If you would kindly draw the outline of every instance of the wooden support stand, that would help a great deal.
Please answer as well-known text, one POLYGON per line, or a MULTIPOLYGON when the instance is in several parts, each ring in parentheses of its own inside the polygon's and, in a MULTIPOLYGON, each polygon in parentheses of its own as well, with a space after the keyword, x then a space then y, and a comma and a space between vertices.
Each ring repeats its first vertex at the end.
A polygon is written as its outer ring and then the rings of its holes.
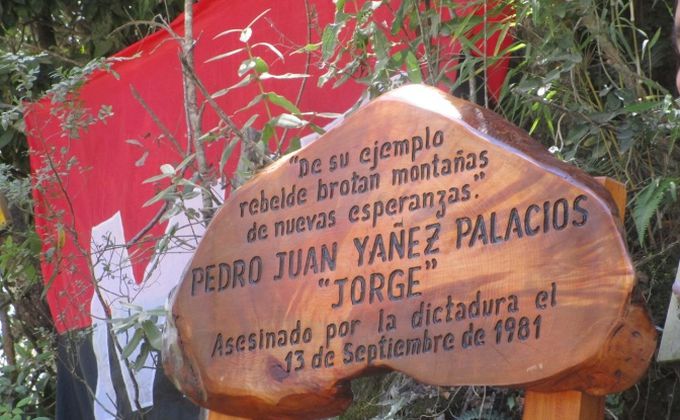
POLYGON ((570 391, 550 393, 544 393, 531 391, 527 391, 525 395, 525 403, 523 416, 523 420, 600 420, 604 418, 604 397, 600 397, 592 396, 582 392, 576 391, 570 391))
MULTIPOLYGON (((526 391, 523 418, 525 420, 600 420, 604 418, 605 397, 591 395, 577 391, 568 391, 549 393, 526 391)), ((602 184, 610 193, 619 210, 619 216, 622 220, 625 214, 626 192, 624 185, 610 178, 599 177, 595 179, 602 184)))

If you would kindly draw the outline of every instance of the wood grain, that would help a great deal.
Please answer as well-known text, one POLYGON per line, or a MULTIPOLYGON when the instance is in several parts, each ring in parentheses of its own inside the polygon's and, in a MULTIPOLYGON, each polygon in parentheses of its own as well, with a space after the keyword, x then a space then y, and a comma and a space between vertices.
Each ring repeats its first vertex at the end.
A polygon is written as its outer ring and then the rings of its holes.
POLYGON ((632 302, 636 276, 622 237, 619 210, 604 187, 583 172, 558 161, 523 132, 491 112, 423 86, 409 86, 389 93, 368 104, 313 144, 275 163, 234 193, 215 216, 172 299, 164 353, 165 369, 179 388, 200 405, 226 414, 254 418, 317 418, 341 413, 351 402, 350 379, 379 371, 398 370, 428 384, 517 386, 535 390, 582 390, 598 396, 624 389, 635 383, 645 370, 654 351, 656 336, 645 309, 632 302))
POLYGON ((557 393, 542 393, 531 391, 527 391, 525 398, 525 402, 523 416, 523 420, 600 420, 604 418, 605 401, 604 397, 596 397, 577 391, 568 391, 557 393))

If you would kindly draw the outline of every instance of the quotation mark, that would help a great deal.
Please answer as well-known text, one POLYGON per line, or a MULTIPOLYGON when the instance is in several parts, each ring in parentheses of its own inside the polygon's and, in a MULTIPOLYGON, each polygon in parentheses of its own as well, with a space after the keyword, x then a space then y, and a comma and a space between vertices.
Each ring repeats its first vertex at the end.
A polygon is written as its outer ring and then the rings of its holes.
POLYGON ((425 266, 427 270, 432 269, 436 269, 437 265, 437 261, 436 258, 431 259, 433 260, 427 260, 425 264, 425 266))
POLYGON ((289 164, 296 164, 299 160, 298 156, 296 155, 294 156, 292 156, 289 160, 289 164))
POLYGON ((330 285, 330 279, 328 278, 321 278, 318 283, 320 288, 327 287, 330 285))
POLYGON ((483 171, 482 170, 479 174, 475 174, 474 176, 474 180, 476 181, 481 180, 485 178, 485 172, 483 171))

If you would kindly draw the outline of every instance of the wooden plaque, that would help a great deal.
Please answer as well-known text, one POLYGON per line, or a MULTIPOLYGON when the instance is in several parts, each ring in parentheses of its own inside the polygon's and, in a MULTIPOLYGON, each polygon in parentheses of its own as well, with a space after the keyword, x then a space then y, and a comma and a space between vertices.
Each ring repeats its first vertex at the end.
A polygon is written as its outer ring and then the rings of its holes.
POLYGON ((656 334, 645 309, 631 301, 636 276, 624 242, 617 209, 607 191, 588 175, 553 158, 526 134, 489 111, 425 86, 407 86, 379 97, 315 143, 275 163, 232 194, 214 218, 171 301, 171 312, 163 357, 166 371, 180 389, 198 404, 226 414, 254 418, 313 418, 340 414, 351 402, 350 379, 375 372, 397 370, 427 384, 516 386, 539 391, 579 390, 598 396, 630 387, 644 372, 655 348, 656 334))

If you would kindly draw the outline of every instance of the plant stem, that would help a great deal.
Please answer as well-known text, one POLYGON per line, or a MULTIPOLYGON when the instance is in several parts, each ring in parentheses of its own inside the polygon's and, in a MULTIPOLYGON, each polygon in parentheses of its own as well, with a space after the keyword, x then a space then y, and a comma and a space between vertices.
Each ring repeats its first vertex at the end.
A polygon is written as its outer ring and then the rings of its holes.
POLYGON ((193 36, 193 0, 184 0, 184 36, 182 42, 181 58, 184 92, 184 102, 187 130, 187 157, 190 153, 192 146, 195 151, 199 177, 202 188, 202 212, 206 226, 213 215, 213 205, 210 191, 210 175, 204 147, 201 138, 201 128, 200 113, 197 101, 196 89, 191 76, 195 67, 193 52, 194 41, 193 36))

